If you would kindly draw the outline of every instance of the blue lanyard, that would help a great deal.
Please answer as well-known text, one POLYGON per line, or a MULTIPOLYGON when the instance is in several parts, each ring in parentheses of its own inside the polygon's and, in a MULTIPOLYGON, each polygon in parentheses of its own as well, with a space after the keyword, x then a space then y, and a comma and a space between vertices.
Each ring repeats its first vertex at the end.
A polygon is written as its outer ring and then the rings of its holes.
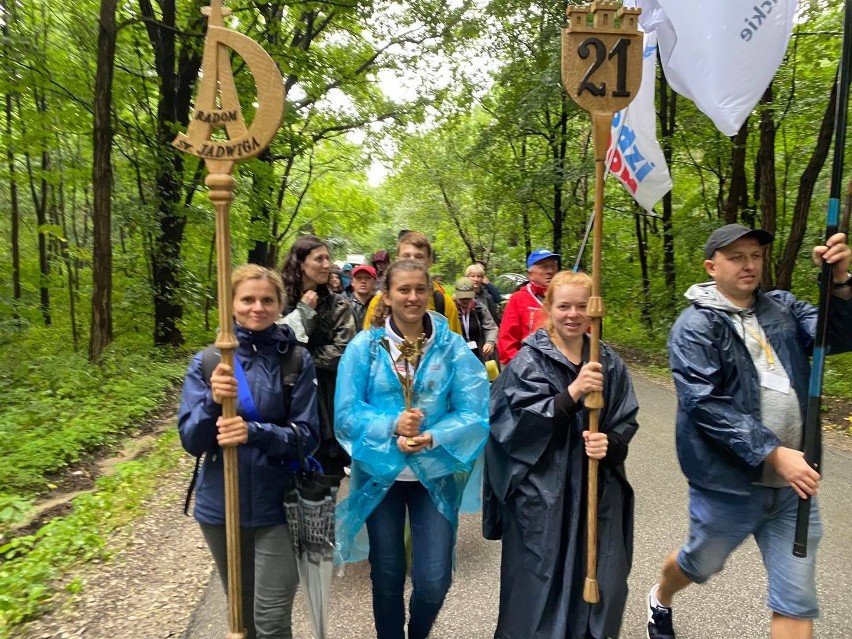
POLYGON ((261 418, 259 414, 251 394, 248 382, 243 368, 235 354, 234 359, 234 366, 235 374, 238 384, 238 396, 241 406, 243 414, 247 421, 261 422, 261 418))
MULTIPOLYGON (((238 385, 238 395, 244 418, 248 421, 258 422, 262 421, 250 392, 249 385, 243 368, 235 354, 234 359, 234 370, 238 385)), ((303 460, 304 453, 301 449, 301 437, 297 427, 292 426, 296 437, 297 446, 300 450, 299 459, 286 460, 285 464, 291 472, 312 472, 324 473, 321 464, 313 456, 308 456, 303 460)))

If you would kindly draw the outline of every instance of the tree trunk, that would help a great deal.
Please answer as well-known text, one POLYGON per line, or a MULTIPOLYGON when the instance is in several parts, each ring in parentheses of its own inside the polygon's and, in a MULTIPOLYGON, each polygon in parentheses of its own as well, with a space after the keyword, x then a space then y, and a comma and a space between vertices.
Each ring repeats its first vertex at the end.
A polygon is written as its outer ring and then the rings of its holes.
POLYGON ((562 245, 565 214, 563 202, 563 195, 565 172, 565 161, 567 153, 567 133, 568 113, 567 96, 562 96, 561 106, 557 130, 558 138, 553 142, 553 250, 558 253, 564 254, 562 245))
POLYGON ((50 263, 48 252, 46 232, 41 229, 47 222, 47 202, 49 186, 47 178, 47 172, 50 168, 50 156, 46 149, 42 152, 41 165, 42 170, 41 189, 41 196, 36 208, 37 218, 39 227, 38 240, 39 263, 40 269, 40 306, 45 325, 49 327, 52 323, 49 286, 50 276, 50 263))
MULTIPOLYGON (((18 196, 18 190, 15 169, 15 160, 12 139, 13 130, 12 125, 12 96, 10 92, 6 97, 6 122, 7 144, 7 158, 9 174, 10 208, 11 224, 10 223, 12 262, 12 277, 14 308, 14 317, 19 318, 17 308, 21 300, 20 255, 20 214, 18 196)), ((4 31, 8 30, 4 26, 4 31)))
POLYGON ((471 263, 475 262, 477 258, 473 245, 470 238, 462 225, 458 207, 452 200, 443 181, 439 179, 438 187, 440 191, 449 216, 457 230, 468 252, 471 263))
POLYGON ((647 230, 644 226, 644 213, 638 205, 634 205, 634 218, 638 252, 640 263, 643 295, 642 310, 640 320, 650 334, 653 329, 653 316, 652 312, 653 306, 651 296, 651 283, 649 272, 647 254, 647 230))
POLYGON ((272 249, 273 237, 271 233, 272 225, 272 203, 274 196, 274 166, 272 157, 267 151, 251 163, 253 171, 252 176, 251 232, 253 242, 248 252, 247 262, 272 268, 276 266, 270 261, 274 253, 272 249))
MULTIPOLYGON (((527 257, 532 251, 531 232, 529 208, 529 199, 525 197, 521 203, 522 223, 522 230, 525 253, 527 257)), ((522 139, 521 154, 521 175, 526 175, 526 165, 528 149, 526 137, 522 139)))
MULTIPOLYGON (((79 333, 76 313, 78 289, 75 285, 75 261, 71 256, 69 248, 70 239, 68 230, 66 210, 65 187, 64 178, 60 176, 58 206, 55 211, 55 216, 59 225, 62 229, 62 233, 65 241, 59 243, 59 251, 66 268, 67 287, 69 299, 69 318, 71 327, 73 347, 75 352, 79 350, 79 333)), ((64 175, 64 166, 60 166, 60 175, 64 175)))
POLYGON ((101 0, 98 40, 97 64, 93 110, 93 230, 92 307, 88 356, 91 362, 100 362, 105 348, 113 341, 111 297, 112 289, 111 198, 112 188, 111 152, 113 137, 111 117, 112 93, 116 39, 116 14, 117 0, 101 0))
MULTIPOLYGON (((13 92, 11 87, 5 97, 6 135, 7 160, 9 175, 10 220, 13 302, 13 318, 18 319, 18 307, 20 303, 22 294, 20 272, 20 214, 13 139, 13 92)), ((5 18, 2 22, 2 34, 6 43, 10 42, 11 25, 15 20, 14 1, 10 8, 5 0, 0 0, 0 8, 5 18)), ((6 61, 10 60, 11 48, 4 43, 3 50, 6 61)))
POLYGON ((724 210, 725 223, 730 224, 738 222, 740 218, 740 213, 745 213, 748 208, 748 194, 747 179, 745 167, 746 153, 746 145, 748 138, 749 119, 747 118, 736 135, 732 137, 731 172, 730 188, 724 210))
POLYGON ((792 275, 796 260, 804 238, 811 201, 816 182, 828 156, 831 144, 836 107, 837 83, 835 79, 818 133, 817 142, 807 166, 800 177, 799 188, 794 208, 790 234, 777 268, 775 285, 776 289, 789 290, 792 284, 792 275))
MULTIPOLYGON (((153 50, 159 83, 159 95, 157 109, 157 135, 159 158, 155 183, 158 205, 157 226, 151 249, 152 279, 154 310, 154 343, 159 346, 180 346, 184 340, 180 325, 183 314, 180 277, 180 251, 186 219, 185 206, 181 196, 184 164, 182 155, 170 145, 176 130, 185 129, 188 123, 192 93, 201 63, 201 49, 196 42, 187 43, 177 54, 176 36, 177 32, 175 0, 165 0, 160 3, 161 16, 156 16, 149 0, 138 0, 153 50)), ((189 30, 200 30, 201 22, 199 17, 189 30)), ((190 11, 198 11, 201 5, 195 2, 190 11)))
MULTIPOLYGON (((770 83, 761 99, 760 128, 760 143, 758 157, 759 162, 756 171, 758 175, 758 200, 761 212, 761 228, 774 235, 777 228, 777 191, 775 157, 775 149, 776 129, 774 119, 772 84, 770 83)), ((772 268, 773 264, 773 245, 769 245, 765 256, 761 281, 761 287, 768 291, 773 288, 772 268)))
MULTIPOLYGON (((50 264, 47 249, 47 239, 44 227, 47 222, 47 215, 46 211, 49 185, 47 179, 47 173, 50 168, 50 156, 46 148, 41 153, 41 170, 42 176, 38 189, 36 185, 36 179, 31 156, 27 151, 25 157, 31 196, 37 219, 39 271, 40 308, 45 326, 50 326, 52 322, 50 307, 49 280, 50 274, 50 264)), ((36 89, 34 98, 37 109, 40 113, 46 113, 46 102, 36 89)), ((17 108, 21 110, 20 101, 17 108)))

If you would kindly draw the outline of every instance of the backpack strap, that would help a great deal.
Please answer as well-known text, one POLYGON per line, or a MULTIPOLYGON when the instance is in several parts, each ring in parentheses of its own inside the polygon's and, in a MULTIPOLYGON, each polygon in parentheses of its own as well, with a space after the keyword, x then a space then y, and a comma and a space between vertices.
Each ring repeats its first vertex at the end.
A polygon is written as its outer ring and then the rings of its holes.
MULTIPOLYGON (((221 359, 221 354, 218 348, 213 345, 209 345, 201 352, 201 369, 202 377, 209 387, 213 371, 221 359)), ((201 463, 204 453, 196 457, 194 467, 189 485, 187 490, 183 512, 185 516, 189 516, 189 508, 194 491, 196 487, 201 463)))
POLYGON ((189 516, 189 508, 194 490, 196 486, 199 473, 199 470, 203 454, 196 456, 195 463, 190 482, 187 490, 183 512, 185 516, 189 516))
POLYGON ((209 386, 213 371, 220 361, 221 359, 221 354, 218 348, 214 345, 209 345, 201 352, 201 370, 203 379, 209 386))
POLYGON ((302 349, 306 348, 297 342, 293 342, 285 353, 280 353, 280 373, 282 390, 284 395, 285 405, 287 412, 287 422, 289 418, 291 400, 294 387, 302 371, 303 359, 302 349))

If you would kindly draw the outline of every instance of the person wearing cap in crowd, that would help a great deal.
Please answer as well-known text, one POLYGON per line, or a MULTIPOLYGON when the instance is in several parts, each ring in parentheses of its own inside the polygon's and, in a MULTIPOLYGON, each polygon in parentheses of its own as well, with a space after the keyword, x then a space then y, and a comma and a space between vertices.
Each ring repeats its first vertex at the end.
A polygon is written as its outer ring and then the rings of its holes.
POLYGON ((352 271, 352 277, 351 292, 346 295, 352 309, 352 312, 355 318, 356 332, 362 330, 368 306, 374 296, 377 279, 377 275, 376 271, 372 266, 366 265, 358 265, 352 271))
MULTIPOLYGON (((474 262, 465 269, 465 277, 470 278, 474 285, 476 302, 486 309, 487 309, 495 323, 499 328, 499 314, 498 307, 499 301, 495 303, 495 301, 486 288, 485 281, 485 270, 481 262, 474 262)), ((493 288, 493 285, 489 285, 493 288)))
POLYGON ((371 260, 371 263, 376 272, 377 282, 380 285, 383 280, 385 272, 389 264, 390 260, 388 251, 384 250, 379 250, 374 253, 371 260))
POLYGON ((341 267, 341 272, 340 277, 343 290, 344 294, 350 294, 352 291, 352 280, 353 268, 352 264, 348 263, 344 263, 341 267))
POLYGON ((462 335, 470 348, 483 363, 491 358, 495 352, 498 328, 487 309, 476 299, 475 285, 470 277, 462 277, 457 279, 455 283, 454 298, 462 328, 462 335))
MULTIPOLYGON (((678 317, 669 334, 669 358, 678 397, 676 432, 678 459, 689 484, 690 530, 686 544, 665 559, 658 583, 649 591, 647 632, 650 639, 674 639, 671 602, 675 593, 694 583, 703 583, 722 569, 726 559, 748 536, 754 535, 768 574, 771 639, 811 639, 818 606, 815 584, 815 557, 822 530, 817 502, 811 499, 807 558, 792 556, 798 499, 816 496, 821 477, 805 460, 800 449, 809 388, 810 366, 818 309, 783 290, 759 290, 766 246, 774 240, 768 232, 730 223, 713 232, 706 243, 703 264, 712 281, 691 286, 684 295, 692 303, 678 317)), ((843 234, 837 233, 811 251, 815 265, 831 264, 830 298, 826 352, 835 353, 852 350, 852 277, 848 271, 852 254, 843 234)))
MULTIPOLYGON (((413 231, 402 232, 397 243, 397 260, 411 260, 423 263, 428 270, 432 266, 434 259, 434 252, 431 244, 426 236, 421 233, 413 231)), ((432 281, 433 293, 428 302, 428 310, 436 311, 447 318, 450 330, 458 334, 463 333, 456 308, 451 298, 440 284, 432 281)), ((371 328, 374 311, 381 298, 381 293, 377 293, 369 305, 362 326, 363 330, 371 328)))
POLYGON ((524 339, 538 328, 544 325, 547 318, 543 308, 544 297, 548 286, 553 277, 559 269, 559 261, 560 255, 543 248, 539 248, 529 254, 526 262, 529 281, 512 294, 503 313, 500 326, 497 346, 500 362, 505 365, 516 355, 524 339))

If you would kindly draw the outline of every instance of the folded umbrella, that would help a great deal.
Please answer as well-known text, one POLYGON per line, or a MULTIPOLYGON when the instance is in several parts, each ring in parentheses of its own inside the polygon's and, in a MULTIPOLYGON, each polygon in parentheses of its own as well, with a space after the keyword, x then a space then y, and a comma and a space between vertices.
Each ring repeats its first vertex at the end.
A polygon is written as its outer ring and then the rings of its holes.
POLYGON ((327 639, 328 627, 328 602, 330 594, 335 536, 335 504, 340 478, 323 475, 319 464, 311 458, 306 458, 299 440, 300 470, 284 496, 284 507, 289 530, 291 535, 300 580, 308 613, 312 623, 316 639, 327 639))

